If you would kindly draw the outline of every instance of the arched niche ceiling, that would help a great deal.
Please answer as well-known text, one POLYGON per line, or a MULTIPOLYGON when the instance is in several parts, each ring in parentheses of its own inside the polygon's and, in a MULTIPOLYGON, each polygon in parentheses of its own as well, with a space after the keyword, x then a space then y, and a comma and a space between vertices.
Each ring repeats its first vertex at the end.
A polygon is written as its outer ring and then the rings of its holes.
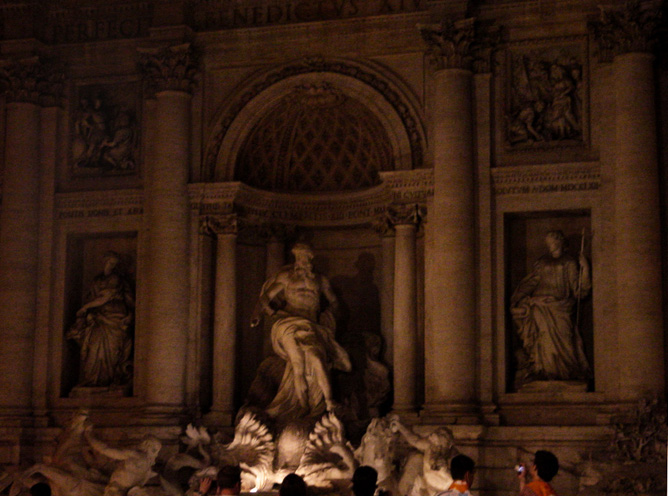
POLYGON ((327 192, 356 190, 370 187, 379 183, 379 172, 395 169, 392 147, 388 135, 378 117, 361 102, 346 94, 329 81, 297 84, 265 112, 246 136, 237 156, 234 179, 259 189, 280 192, 327 192))

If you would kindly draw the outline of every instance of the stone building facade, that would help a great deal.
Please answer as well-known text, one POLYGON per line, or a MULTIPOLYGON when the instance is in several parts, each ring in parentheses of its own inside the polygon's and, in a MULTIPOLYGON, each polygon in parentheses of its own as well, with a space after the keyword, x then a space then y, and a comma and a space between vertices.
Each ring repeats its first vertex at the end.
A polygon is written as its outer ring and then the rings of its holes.
MULTIPOLYGON (((74 410, 84 407, 109 436, 123 441, 152 431, 174 447, 181 428, 190 421, 230 428, 270 347, 265 330, 251 330, 249 321, 264 279, 289 261, 290 244, 301 239, 314 247, 316 268, 329 276, 347 314, 337 339, 364 357, 363 332, 381 337, 378 360, 391 371, 392 395, 378 411, 395 411, 419 430, 450 424, 462 451, 471 454, 481 466, 476 487, 480 494, 511 494, 516 489, 511 467, 527 453, 543 447, 557 452, 565 469, 557 483, 558 493, 575 494, 583 480, 578 467, 590 452, 606 448, 617 420, 641 400, 666 394, 665 337, 666 249, 668 74, 661 52, 661 6, 649 3, 570 1, 338 0, 4 2, 1 7, 2 163, 0 237, 0 464, 29 463, 48 451, 59 427, 74 410), (591 290, 572 314, 591 372, 578 380, 540 380, 525 388, 518 379, 520 343, 510 310, 513 291, 542 254, 545 232, 562 230, 574 257, 583 252, 591 265, 591 290), (90 324, 81 308, 122 284, 127 296, 113 343, 83 343, 76 333, 90 324), (106 356, 115 353, 104 380, 94 355, 106 356), (118 263, 105 272, 109 251, 118 263)), ((365 395, 369 392, 342 377, 340 394, 365 395)))

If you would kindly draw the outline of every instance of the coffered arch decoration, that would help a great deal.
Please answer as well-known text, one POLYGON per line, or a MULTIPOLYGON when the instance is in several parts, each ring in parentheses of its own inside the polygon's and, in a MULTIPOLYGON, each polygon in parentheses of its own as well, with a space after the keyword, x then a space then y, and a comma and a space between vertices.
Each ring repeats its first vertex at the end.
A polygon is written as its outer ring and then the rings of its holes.
POLYGON ((422 169, 425 144, 423 123, 416 100, 409 91, 377 69, 346 61, 327 61, 320 59, 307 59, 264 74, 251 81, 246 81, 237 98, 232 97, 229 105, 221 110, 208 143, 202 173, 202 180, 220 182, 239 180, 263 189, 275 189, 279 191, 327 191, 335 189, 352 189, 355 181, 358 187, 371 186, 374 171, 422 169), (282 146, 289 146, 293 158, 297 157, 292 169, 288 166, 281 174, 296 173, 291 182, 271 174, 280 174, 274 164, 288 153, 282 146), (335 161, 340 164, 322 177, 317 173, 304 176, 304 161, 320 159, 322 168, 335 161), (259 156, 265 161, 265 170, 240 170, 252 161, 256 164, 259 156), (316 140, 321 146, 304 146, 317 130, 321 133, 316 140), (287 136, 287 129, 304 134, 301 138, 287 136), (271 135, 271 141, 263 140, 263 133, 271 135), (308 107, 321 109, 308 113, 308 107), (347 132, 348 139, 340 139, 347 132), (285 121, 292 117, 291 125, 285 121))

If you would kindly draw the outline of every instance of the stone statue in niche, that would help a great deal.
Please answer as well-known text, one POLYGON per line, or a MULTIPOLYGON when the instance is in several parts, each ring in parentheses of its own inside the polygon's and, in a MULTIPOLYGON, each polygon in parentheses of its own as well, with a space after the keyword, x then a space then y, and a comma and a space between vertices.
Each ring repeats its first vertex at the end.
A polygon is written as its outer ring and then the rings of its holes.
POLYGON ((394 432, 398 432, 414 450, 407 455, 405 464, 398 484, 399 494, 410 496, 435 496, 445 488, 449 488, 453 480, 449 470, 450 459, 459 453, 454 443, 454 436, 448 428, 440 427, 427 436, 421 436, 402 424, 397 415, 389 415, 390 429, 394 432))
POLYGON ((507 128, 507 141, 512 146, 568 140, 583 140, 583 114, 582 65, 575 56, 564 51, 557 51, 540 54, 531 52, 511 55, 508 110, 506 114, 507 128))
POLYGON ((137 132, 138 126, 135 112, 125 105, 114 103, 105 92, 99 91, 85 96, 81 98, 75 117, 73 143, 73 157, 76 171, 82 173, 122 173, 134 171, 136 167, 137 132))
POLYGON ((582 249, 577 260, 565 251, 565 237, 561 231, 552 231, 546 234, 545 241, 549 252, 536 261, 531 272, 521 281, 511 297, 511 313, 522 345, 517 355, 518 367, 515 384, 517 388, 531 381, 586 380, 590 375, 590 368, 584 352, 583 344, 574 310, 577 301, 588 295, 591 289, 590 267, 582 249))
POLYGON ((107 391, 113 389, 124 390, 131 382, 133 373, 132 364, 133 331, 135 299, 132 284, 121 264, 122 256, 110 250, 103 256, 104 266, 103 271, 95 276, 84 300, 84 305, 77 311, 75 324, 68 330, 66 338, 76 341, 80 348, 80 370, 77 388, 103 388, 107 391))
POLYGON ((257 307, 250 325, 257 327, 263 314, 271 320, 271 337, 273 350, 286 364, 276 395, 263 411, 280 424, 297 419, 316 418, 326 411, 334 411, 335 405, 329 373, 331 368, 350 372, 351 364, 348 354, 335 340, 336 315, 338 303, 329 281, 325 276, 313 272, 312 267, 313 252, 308 245, 297 243, 292 250, 295 260, 294 264, 285 267, 263 284, 257 307))

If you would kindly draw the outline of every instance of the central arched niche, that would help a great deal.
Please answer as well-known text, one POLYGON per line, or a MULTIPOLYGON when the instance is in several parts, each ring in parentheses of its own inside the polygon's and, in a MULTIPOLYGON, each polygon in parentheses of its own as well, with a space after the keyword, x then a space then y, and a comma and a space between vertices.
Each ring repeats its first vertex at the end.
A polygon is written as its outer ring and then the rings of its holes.
POLYGON ((278 100, 255 125, 246 138, 237 157, 234 179, 259 189, 283 192, 323 192, 356 190, 373 186, 379 183, 378 171, 394 170, 394 160, 388 135, 378 117, 359 101, 347 95, 329 82, 296 85, 292 91, 278 100))

